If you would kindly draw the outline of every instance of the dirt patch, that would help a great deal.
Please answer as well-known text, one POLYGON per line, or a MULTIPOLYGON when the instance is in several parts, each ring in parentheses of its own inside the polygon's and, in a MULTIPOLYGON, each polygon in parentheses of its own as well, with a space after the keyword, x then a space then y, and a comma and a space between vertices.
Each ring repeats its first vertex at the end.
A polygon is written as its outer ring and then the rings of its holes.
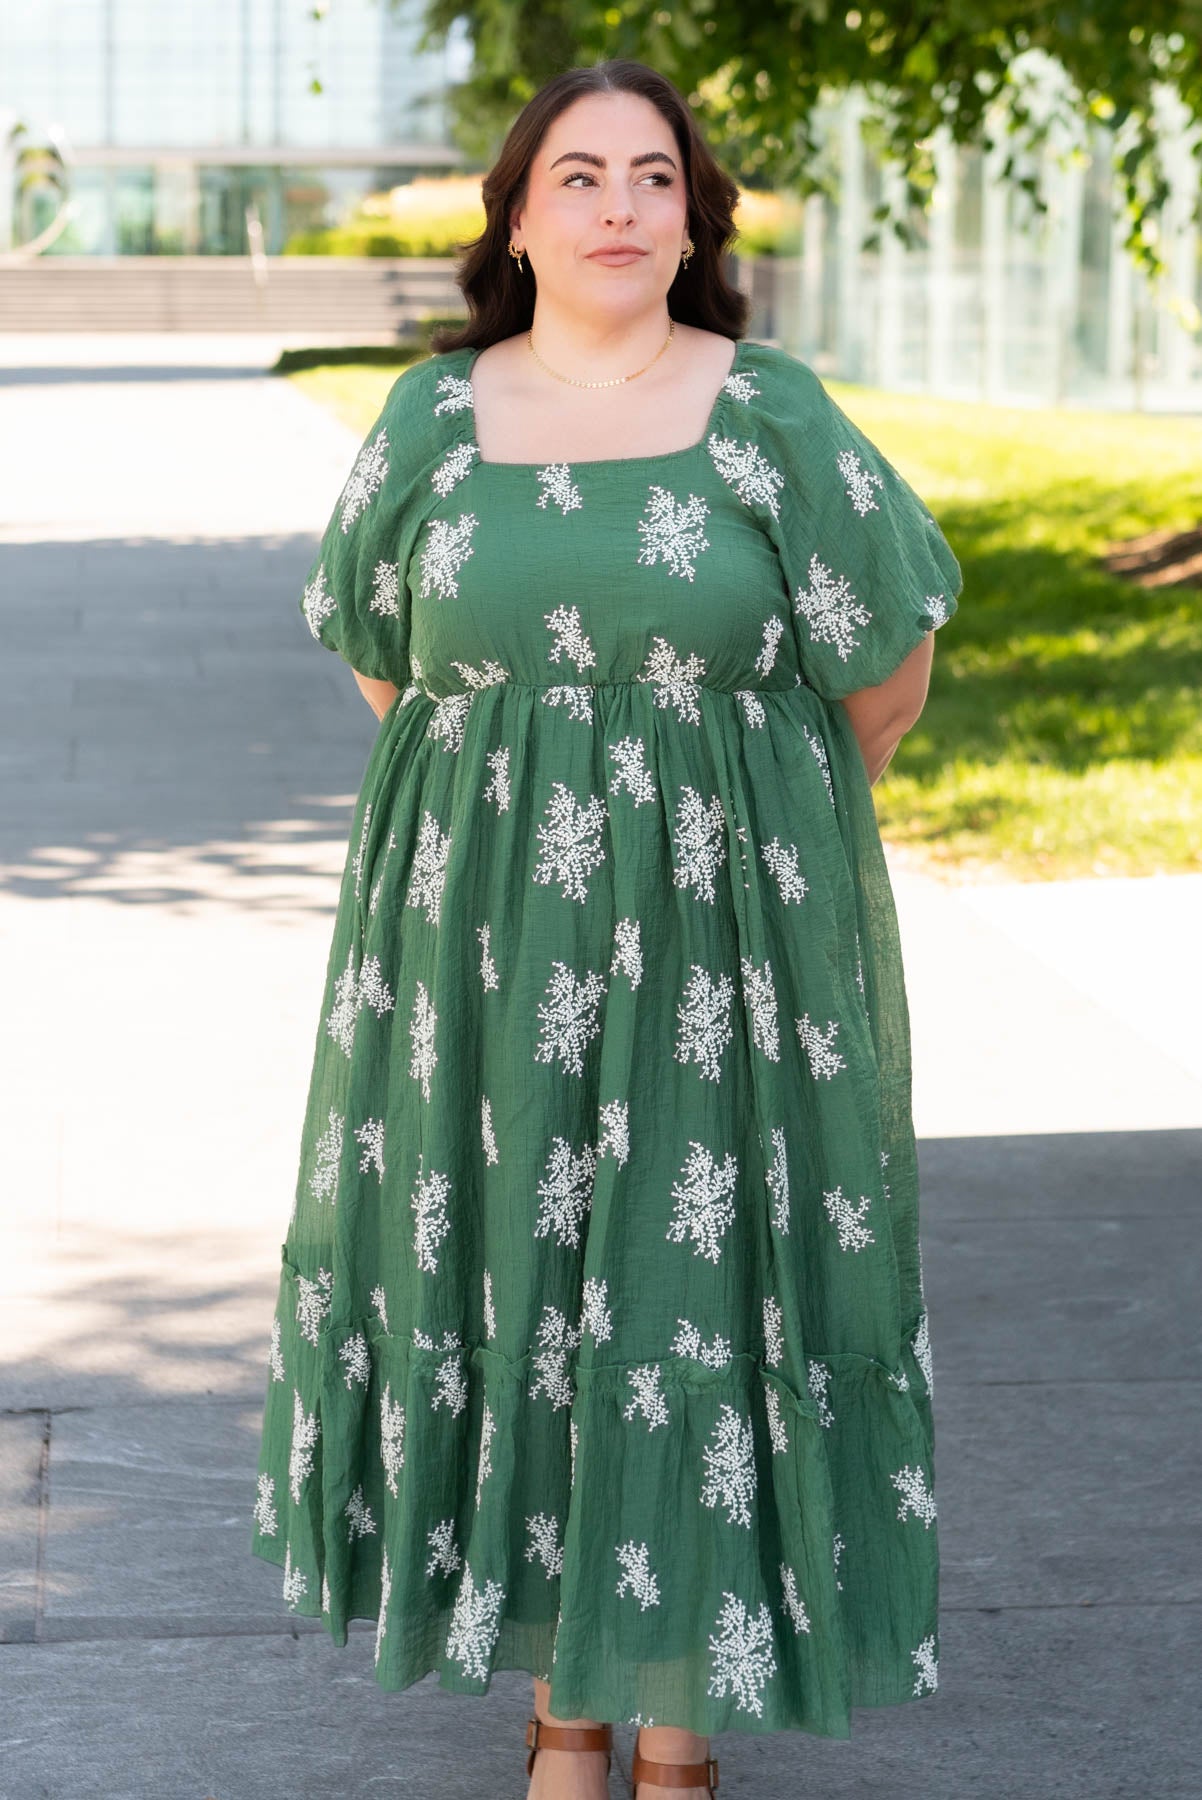
POLYGON ((1185 531, 1163 529, 1107 546, 1099 561, 1109 571, 1148 588, 1183 586, 1202 587, 1202 521, 1197 526, 1185 531))

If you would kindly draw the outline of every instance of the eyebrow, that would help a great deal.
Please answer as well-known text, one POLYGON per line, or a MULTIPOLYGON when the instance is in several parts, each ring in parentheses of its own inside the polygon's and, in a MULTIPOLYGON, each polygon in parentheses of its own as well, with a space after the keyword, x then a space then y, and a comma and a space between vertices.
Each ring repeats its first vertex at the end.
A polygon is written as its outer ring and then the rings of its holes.
MULTIPOLYGON (((560 163, 567 160, 580 160, 600 168, 606 167, 606 158, 591 152, 566 152, 557 157, 549 166, 552 170, 560 163)), ((656 161, 667 163, 669 167, 675 169, 676 165, 671 157, 661 151, 648 151, 631 156, 630 162, 632 167, 656 161)))

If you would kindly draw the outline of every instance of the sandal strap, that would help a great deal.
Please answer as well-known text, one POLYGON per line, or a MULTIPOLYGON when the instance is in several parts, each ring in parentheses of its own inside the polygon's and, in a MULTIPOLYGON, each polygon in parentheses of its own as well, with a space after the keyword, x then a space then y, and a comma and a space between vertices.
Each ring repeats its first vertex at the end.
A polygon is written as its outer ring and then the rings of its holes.
POLYGON ((689 1787, 708 1786, 711 1797, 718 1786, 718 1759, 711 1755, 700 1761, 688 1763, 665 1763, 653 1761, 642 1754, 636 1746, 633 1754, 631 1776, 633 1788, 641 1781, 664 1787, 689 1787))
POLYGON ((542 1747, 572 1750, 604 1750, 607 1755, 607 1774, 612 1756, 612 1723, 589 1726, 565 1726, 549 1724, 535 1717, 528 1718, 525 1739, 529 1751, 526 1762, 526 1773, 532 1776, 537 1750, 542 1747))

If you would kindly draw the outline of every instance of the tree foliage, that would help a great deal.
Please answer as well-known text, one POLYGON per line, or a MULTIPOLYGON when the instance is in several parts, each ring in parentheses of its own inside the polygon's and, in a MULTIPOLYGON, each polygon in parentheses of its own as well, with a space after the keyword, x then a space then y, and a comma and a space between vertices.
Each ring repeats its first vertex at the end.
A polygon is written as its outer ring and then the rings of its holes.
POLYGON ((821 110, 851 89, 859 89, 867 102, 862 128, 871 147, 898 171, 897 197, 878 208, 868 248, 889 228, 908 244, 920 241, 935 174, 933 134, 942 123, 953 143, 999 150, 1001 179, 1027 191, 1037 212, 1048 211, 1044 182, 1050 161, 1083 154, 1087 122, 1098 119, 1112 131, 1113 161, 1128 253, 1154 278, 1166 272, 1160 248, 1169 182, 1163 139, 1174 110, 1189 130, 1195 157, 1202 146, 1202 0, 1083 0, 1041 7, 1021 0, 892 0, 860 9, 819 0, 757 0, 754 6, 706 0, 648 8, 631 0, 428 0, 420 49, 439 48, 459 21, 473 44, 471 72, 449 93, 456 139, 466 152, 488 163, 516 113, 549 76, 570 66, 624 56, 647 62, 669 77, 687 96, 706 138, 742 185, 837 195, 837 176, 822 148, 821 110))

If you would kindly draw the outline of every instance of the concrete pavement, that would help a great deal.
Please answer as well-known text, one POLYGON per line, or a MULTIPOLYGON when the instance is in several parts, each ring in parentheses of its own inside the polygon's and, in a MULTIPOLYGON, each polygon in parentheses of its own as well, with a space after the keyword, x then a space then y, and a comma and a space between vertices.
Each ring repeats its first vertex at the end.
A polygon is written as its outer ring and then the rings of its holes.
MULTIPOLYGON (((447 1696, 431 1677, 399 1696, 376 1688, 367 1621, 343 1650, 281 1602, 278 1572, 247 1552, 269 1327, 332 916, 352 805, 376 726, 346 667, 314 645, 296 606, 302 578, 356 444, 352 435, 263 369, 277 346, 244 339, 133 341, 0 340, 0 954, 3 958, 4 1193, 0 1257, 0 1800, 316 1800, 411 1792, 427 1800, 523 1800, 528 1676, 501 1673, 484 1700, 447 1696)), ((1202 1139, 1201 877, 961 889, 925 879, 892 858, 911 1001, 935 1396, 943 1580, 939 1693, 916 1706, 858 1712, 851 1741, 731 1733, 713 1740, 729 1800, 840 1800, 1197 1797, 1202 1783, 1195 1671, 1202 1651, 1198 1294, 1202 1139)), ((620 1727, 611 1793, 627 1796, 632 1728, 620 1727)))

